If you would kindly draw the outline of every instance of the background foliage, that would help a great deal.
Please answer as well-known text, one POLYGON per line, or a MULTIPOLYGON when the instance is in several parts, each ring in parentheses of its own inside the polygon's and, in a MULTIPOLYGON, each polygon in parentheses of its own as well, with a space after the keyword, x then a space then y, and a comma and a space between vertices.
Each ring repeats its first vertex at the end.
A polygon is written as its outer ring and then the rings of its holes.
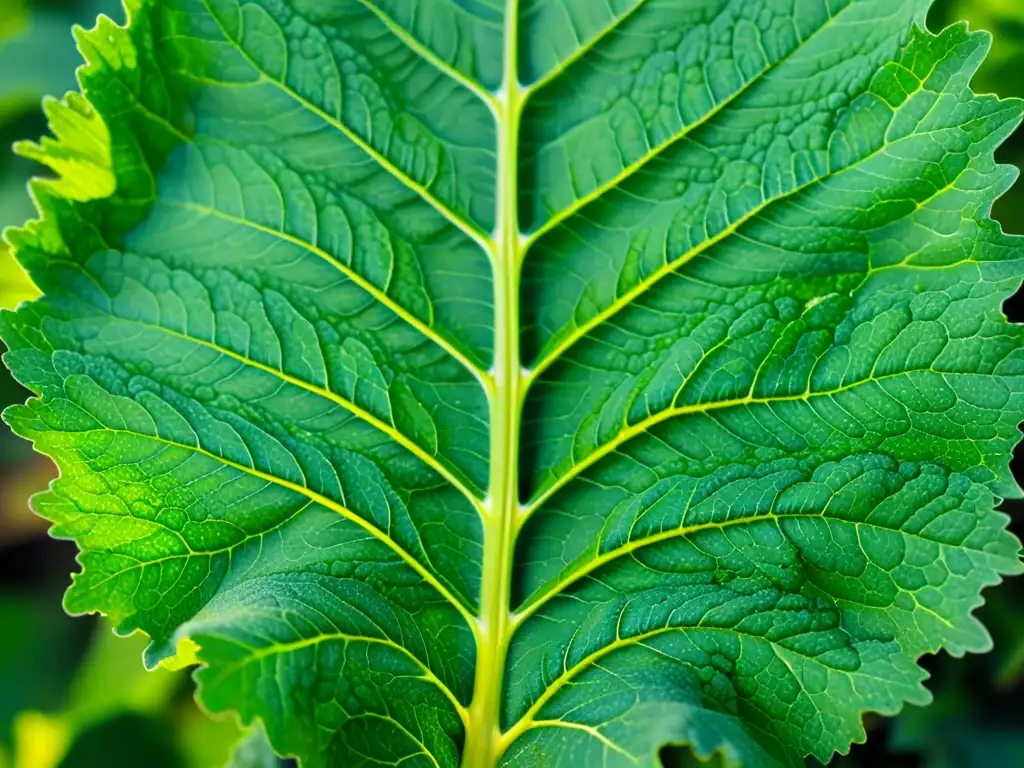
MULTIPOLYGON (((74 544, 49 540, 42 522, 27 512, 27 495, 44 486, 52 472, 47 462, 5 431, 0 434, 0 628, 0 747, 0 768, 83 768, 143 765, 154 768, 271 768, 280 764, 268 751, 259 733, 243 734, 233 722, 212 722, 192 704, 192 686, 185 672, 160 669, 149 674, 140 665, 144 638, 117 639, 103 621, 68 618, 60 608, 60 596, 74 566, 74 544)), ((994 653, 962 660, 942 656, 924 661, 933 674, 934 704, 927 708, 908 707, 897 719, 870 722, 868 742, 834 764, 843 768, 871 765, 986 768, 1024 764, 1024 616, 1024 583, 1017 579, 989 591, 981 617, 994 636, 994 653)), ((61 94, 74 86, 73 70, 80 60, 69 31, 74 22, 89 25, 100 11, 119 19, 119 0, 0 0, 0 227, 21 223, 33 214, 24 183, 36 169, 6 149, 17 139, 36 138, 45 131, 40 102, 45 94, 61 94)), ((974 83, 976 91, 1024 97, 1024 4, 1019 0, 937 0, 932 19, 933 30, 960 18, 995 34, 993 50, 974 83)), ((0 306, 31 297, 32 289, 0 243, 0 306)), ((996 204, 995 215, 1009 232, 1024 233, 1024 187, 1020 184, 996 204)), ((1019 132, 1002 148, 1000 160, 1024 167, 1024 132, 1019 132)), ((0 378, 0 407, 23 399, 24 395, 7 376, 0 378)), ((1024 321, 1024 301, 1019 295, 1005 307, 1012 320, 1024 321)), ((1010 508, 1017 534, 1024 532, 1024 510, 1010 508)), ((668 752, 664 761, 671 766, 683 758, 668 752)))

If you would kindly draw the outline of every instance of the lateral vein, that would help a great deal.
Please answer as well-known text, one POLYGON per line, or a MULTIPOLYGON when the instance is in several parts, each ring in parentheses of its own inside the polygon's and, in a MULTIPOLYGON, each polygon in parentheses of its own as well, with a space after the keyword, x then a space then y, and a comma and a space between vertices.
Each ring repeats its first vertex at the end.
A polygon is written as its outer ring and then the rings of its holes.
MULTIPOLYGON (((361 635, 355 635, 338 631, 285 643, 274 643, 262 648, 254 648, 246 658, 223 670, 218 677, 225 677, 247 665, 269 656, 289 653, 332 640, 380 645, 400 652, 417 665, 423 673, 423 678, 435 685, 447 698, 465 724, 466 720, 466 708, 455 696, 449 687, 422 661, 406 648, 388 638, 377 638, 361 635)), ((247 649, 251 646, 238 644, 247 649)))
POLYGON ((434 329, 392 299, 383 291, 336 257, 318 246, 296 236, 223 211, 214 207, 188 202, 173 202, 174 205, 208 215, 212 215, 226 221, 253 229, 268 235, 291 243, 321 258, 391 311, 455 359, 475 377, 485 389, 491 386, 487 373, 453 344, 434 329))
POLYGON ((635 0, 633 5, 619 16, 613 16, 612 20, 595 35, 574 51, 568 57, 532 83, 524 84, 524 92, 528 95, 540 89, 564 73, 574 64, 585 56, 597 46, 600 42, 617 29, 649 0, 635 0))
MULTIPOLYGON (((879 147, 845 167, 837 169, 829 168, 822 176, 813 178, 776 197, 767 198, 719 232, 666 263, 584 323, 575 328, 549 351, 543 352, 528 374, 531 382, 561 357, 568 349, 594 329, 622 310, 667 276, 729 237, 735 234, 746 224, 767 210, 825 181, 834 175, 851 171, 863 165, 904 141, 912 139, 920 134, 913 132, 894 141, 883 141, 879 147)), ((959 174, 949 183, 916 205, 918 210, 932 200, 953 187, 959 178, 959 174)), ((529 249, 543 233, 556 225, 552 224, 536 231, 528 240, 523 250, 529 249)), ((917 89, 912 93, 908 94, 904 103, 913 95, 922 90, 930 74, 920 78, 917 89)), ((569 216, 579 211, 583 205, 569 208, 569 216)), ((677 141, 682 135, 668 143, 677 141)), ((600 194, 609 190, 603 189, 600 194)))
POLYGON ((452 65, 414 37, 410 32, 400 25, 386 13, 369 0, 359 0, 359 2, 375 15, 392 33, 419 56, 428 62, 447 77, 457 82, 475 95, 494 112, 496 103, 493 94, 478 83, 461 72, 452 65))
MULTIPOLYGON (((674 632, 724 632, 740 636, 752 642, 762 642, 771 646, 774 653, 778 654, 779 642, 728 627, 697 625, 665 626, 630 637, 620 638, 586 656, 574 665, 568 668, 547 686, 544 691, 522 717, 507 731, 502 735, 502 744, 506 747, 525 732, 546 721, 540 721, 533 719, 540 711, 566 684, 583 671, 593 666, 603 658, 624 647, 641 644, 655 637, 674 632)), ((850 672, 829 667, 835 671, 850 674, 850 672)))
POLYGON ((475 242, 487 253, 491 253, 489 237, 474 224, 463 219, 437 198, 423 185, 412 178, 341 121, 306 99, 284 83, 272 77, 260 65, 239 42, 232 37, 209 5, 210 0, 203 0, 211 17, 224 36, 266 82, 271 83, 305 109, 315 114, 326 123, 335 128, 350 141, 357 146, 391 176, 413 191, 452 224, 475 242))
POLYGON ((805 189, 807 185, 802 185, 785 194, 765 201, 710 238, 706 239, 680 256, 665 263, 649 276, 641 280, 627 292, 618 297, 605 308, 577 327, 541 358, 530 371, 530 377, 533 381, 551 365, 562 357, 564 353, 595 328, 601 325, 648 291, 651 287, 670 274, 737 232, 742 226, 762 213, 769 205, 777 203, 794 196, 805 189))
POLYGON ((471 504, 478 513, 483 514, 483 508, 480 500, 462 480, 438 458, 428 453, 393 426, 381 420, 352 402, 331 391, 286 373, 281 370, 257 361, 214 343, 160 325, 134 320, 124 320, 197 345, 223 355, 244 365, 268 374, 285 383, 295 386, 332 402, 396 442, 426 464, 460 492, 471 504))
MULTIPOLYGON (((673 539, 685 537, 708 530, 718 530, 769 521, 777 521, 789 519, 816 519, 890 532, 895 532, 905 537, 917 539, 942 546, 952 546, 916 532, 881 525, 864 520, 855 520, 832 516, 822 513, 767 513, 732 519, 671 528, 652 535, 636 539, 594 557, 575 570, 568 573, 554 584, 527 601, 522 608, 513 615, 513 627, 518 628, 542 607, 567 588, 576 583, 606 564, 640 549, 673 539)), ((949 621, 913 597, 920 608, 948 626, 952 626, 949 621)), ((960 547, 986 557, 987 552, 961 544, 960 547)))
POLYGON ((902 371, 861 379, 833 389, 816 392, 806 391, 800 394, 771 397, 755 397, 749 394, 745 397, 667 408, 623 429, 613 438, 575 464, 531 501, 523 513, 523 522, 557 492, 587 469, 629 440, 644 433, 657 424, 677 417, 751 405, 772 405, 778 403, 806 401, 833 396, 873 383, 908 375, 930 373, 938 375, 953 375, 927 368, 902 371))
POLYGON ((549 727, 583 731, 601 743, 609 749, 626 757, 633 762, 637 762, 637 758, 602 733, 595 727, 571 721, 550 719, 548 720, 533 720, 529 728, 534 729, 549 727))
POLYGON ((397 555, 456 609, 475 632, 476 619, 460 599, 422 564, 381 530, 339 503, 305 486, 284 479, 218 455, 198 445, 191 445, 162 437, 104 425, 101 429, 95 431, 123 434, 160 443, 171 447, 191 451, 236 470, 299 494, 338 514, 361 528, 390 549, 397 555))
MULTIPOLYGON (((709 122, 757 84, 770 72, 782 65, 802 47, 798 45, 774 62, 770 62, 755 74, 737 90, 714 105, 707 113, 688 125, 683 126, 674 134, 665 140, 648 148, 646 152, 607 181, 597 186, 565 209, 557 212, 529 235, 525 249, 529 249, 539 238, 581 210, 588 204, 618 186, 667 150, 709 122)), ((812 37, 819 34, 832 25, 839 15, 831 17, 813 33, 812 37)))

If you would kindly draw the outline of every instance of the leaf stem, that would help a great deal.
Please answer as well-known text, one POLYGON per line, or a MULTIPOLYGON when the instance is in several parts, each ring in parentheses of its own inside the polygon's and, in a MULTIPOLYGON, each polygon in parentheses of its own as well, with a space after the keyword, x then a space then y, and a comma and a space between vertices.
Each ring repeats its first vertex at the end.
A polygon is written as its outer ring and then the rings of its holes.
POLYGON ((483 579, 480 616, 477 628, 478 644, 474 696, 469 708, 463 768, 494 768, 499 759, 501 744, 500 715, 502 680, 508 643, 512 632, 510 601, 513 550, 519 511, 518 482, 518 448, 523 379, 519 347, 519 278, 521 246, 518 217, 518 174, 517 143, 524 93, 517 79, 517 0, 505 0, 504 85, 497 95, 498 141, 498 205, 496 230, 491 239, 496 245, 493 257, 495 280, 495 350, 490 418, 491 430, 491 473, 484 532, 483 579))

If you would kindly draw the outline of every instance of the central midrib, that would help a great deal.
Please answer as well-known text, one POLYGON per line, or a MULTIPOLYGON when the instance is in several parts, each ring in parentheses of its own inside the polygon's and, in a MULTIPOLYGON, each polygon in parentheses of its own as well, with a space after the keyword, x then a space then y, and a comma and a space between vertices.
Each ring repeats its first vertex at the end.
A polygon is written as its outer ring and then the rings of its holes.
POLYGON ((473 698, 468 710, 466 739, 462 763, 463 768, 494 768, 500 759, 501 743, 500 716, 503 671, 512 628, 510 603, 513 548, 519 516, 518 481, 518 444, 524 378, 520 360, 519 283, 521 248, 518 215, 518 134, 524 94, 518 80, 517 31, 518 0, 506 0, 503 60, 503 86, 492 101, 498 126, 497 215, 490 251, 494 274, 495 316, 494 366, 490 374, 490 471, 489 494, 485 502, 483 570, 479 618, 475 628, 477 655, 473 698))

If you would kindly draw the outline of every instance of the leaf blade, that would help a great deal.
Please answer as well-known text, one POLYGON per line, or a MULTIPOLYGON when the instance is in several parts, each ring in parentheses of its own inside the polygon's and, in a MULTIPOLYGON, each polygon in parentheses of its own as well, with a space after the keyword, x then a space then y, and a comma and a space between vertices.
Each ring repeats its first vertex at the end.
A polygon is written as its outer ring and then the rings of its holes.
MULTIPOLYGON (((1006 467, 1024 411, 1020 332, 999 311, 1022 277, 1020 247, 987 219, 988 206, 1013 180, 991 153, 1021 119, 1021 104, 974 96, 966 87, 987 43, 957 27, 936 36, 910 27, 928 4, 834 0, 788 9, 717 0, 682 10, 667 2, 567 7, 578 41, 545 49, 553 6, 430 5, 470 37, 447 37, 426 18, 394 4, 132 0, 130 24, 83 34, 85 99, 56 109, 103 122, 98 148, 69 132, 31 151, 45 162, 84 158, 64 181, 36 186, 43 219, 11 236, 19 257, 45 296, 1 320, 10 365, 38 397, 6 417, 62 466, 62 478, 35 506, 83 550, 68 609, 103 612, 152 636, 151 664, 185 641, 198 645, 203 702, 263 722, 274 748, 316 766, 397 762, 438 767, 653 763, 665 743, 686 744, 698 758, 754 766, 824 759, 862 737, 861 714, 927 700, 916 658, 925 652, 984 650, 988 638, 971 614, 984 587, 1019 569, 1018 546, 993 508, 999 495, 1019 493, 1006 467), (650 54, 644 30, 666 51, 678 49, 736 86, 695 120, 641 115, 656 142, 584 178, 537 159, 538 138, 578 120, 610 121, 613 111, 585 104, 600 68, 616 54, 615 76, 636 82, 641 101, 689 60, 650 54), (727 136, 758 137, 771 138, 763 155, 731 157, 727 136), (737 185, 702 176, 698 150, 709 152, 737 185), (752 66, 776 24, 775 69, 752 66), (691 44, 713 30, 734 47, 709 52, 691 44), (115 187, 98 195, 87 183, 86 163, 115 187), (762 171, 754 182, 731 170, 741 160, 762 171), (615 239, 624 225, 654 245, 615 239)), ((613 156, 603 139, 572 157, 613 156)))

